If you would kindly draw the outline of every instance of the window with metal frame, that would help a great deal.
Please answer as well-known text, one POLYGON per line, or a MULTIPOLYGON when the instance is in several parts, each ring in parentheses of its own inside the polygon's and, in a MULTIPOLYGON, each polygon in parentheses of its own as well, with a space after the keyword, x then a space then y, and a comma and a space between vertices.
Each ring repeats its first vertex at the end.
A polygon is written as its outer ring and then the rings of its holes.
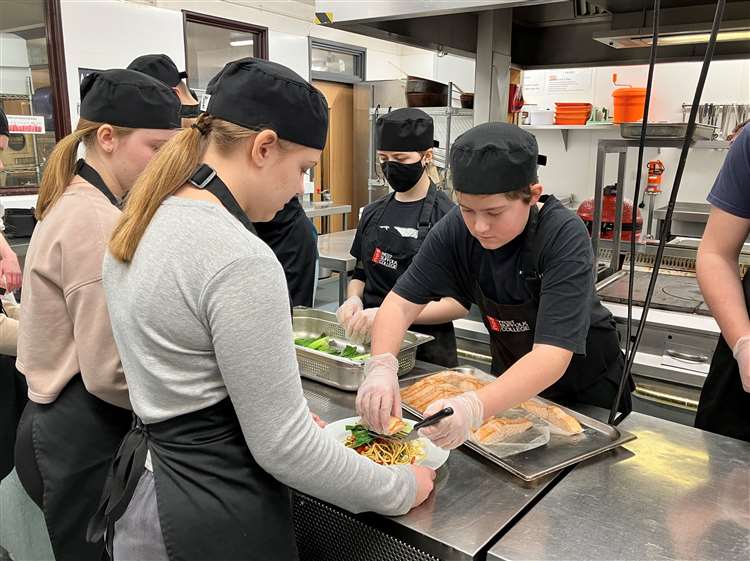
POLYGON ((364 81, 366 77, 366 49, 361 47, 329 41, 311 37, 309 46, 310 60, 310 79, 349 83, 364 81))
POLYGON ((210 80, 230 61, 249 56, 264 59, 268 59, 268 28, 193 12, 183 11, 187 78, 188 86, 197 94, 200 101, 210 80))

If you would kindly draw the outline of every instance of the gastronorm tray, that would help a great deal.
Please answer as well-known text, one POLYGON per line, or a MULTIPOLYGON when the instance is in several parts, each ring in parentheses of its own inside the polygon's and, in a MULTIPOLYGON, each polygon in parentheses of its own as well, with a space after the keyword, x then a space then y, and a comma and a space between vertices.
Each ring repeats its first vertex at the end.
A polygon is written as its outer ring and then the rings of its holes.
MULTIPOLYGON (((687 131, 687 123, 648 123, 646 130, 646 139, 672 140, 680 140, 684 138, 687 131)), ((635 123, 624 123, 620 125, 620 131, 622 138, 640 140, 642 123, 637 122, 635 123)), ((697 123, 693 135, 693 140, 712 140, 715 134, 716 128, 715 126, 697 123)))
MULTIPOLYGON (((295 345, 300 374, 305 377, 342 390, 356 391, 364 378, 364 361, 356 361, 295 345)), ((335 313, 304 307, 295 307, 292 312, 294 339, 315 337, 324 333, 331 338, 331 346, 343 348, 347 345, 355 345, 360 353, 368 353, 369 349, 362 345, 356 345, 347 339, 343 328, 338 322, 335 313)), ((410 372, 415 366, 417 346, 434 340, 433 336, 407 331, 398 356, 399 368, 399 376, 410 372)))
MULTIPOLYGON (((552 434, 549 443, 537 448, 502 458, 494 454, 491 449, 469 440, 464 445, 525 481, 532 481, 620 446, 635 439, 635 435, 594 419, 558 404, 554 404, 577 419, 585 429, 581 435, 567 436, 552 434)), ((452 369, 473 374, 481 380, 491 381, 496 378, 480 370, 470 367, 460 367, 452 369)), ((429 376, 435 372, 400 380, 400 386, 404 388, 425 377, 429 376)), ((424 418, 419 411, 402 402, 402 408, 420 419, 424 418)), ((537 397, 539 401, 549 404, 554 402, 537 397)))

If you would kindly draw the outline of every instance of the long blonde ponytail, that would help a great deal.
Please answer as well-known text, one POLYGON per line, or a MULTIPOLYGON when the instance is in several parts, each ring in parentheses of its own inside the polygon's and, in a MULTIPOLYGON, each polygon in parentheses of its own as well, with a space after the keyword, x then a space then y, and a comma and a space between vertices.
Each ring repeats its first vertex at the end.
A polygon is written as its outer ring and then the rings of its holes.
POLYGON ((164 145, 149 163, 129 193, 123 215, 113 233, 109 246, 110 251, 115 258, 124 263, 131 262, 144 233, 162 202, 179 190, 189 179, 201 162, 209 141, 216 145, 219 150, 228 150, 239 141, 254 136, 257 132, 211 116, 205 113, 200 115, 194 126, 183 130, 164 145))
MULTIPOLYGON (((65 137, 57 143, 47 161, 39 189, 35 213, 37 220, 42 220, 63 194, 75 175, 75 165, 79 146, 82 142, 87 148, 91 148, 97 132, 103 124, 80 118, 75 131, 65 137)), ((120 136, 124 136, 133 132, 134 129, 112 126, 114 133, 120 136)))

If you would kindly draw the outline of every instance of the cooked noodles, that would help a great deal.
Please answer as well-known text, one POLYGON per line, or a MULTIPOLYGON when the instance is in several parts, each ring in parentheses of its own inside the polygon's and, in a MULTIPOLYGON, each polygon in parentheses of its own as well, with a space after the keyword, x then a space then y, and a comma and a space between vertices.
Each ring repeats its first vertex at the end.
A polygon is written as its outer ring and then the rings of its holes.
POLYGON ((345 443, 347 447, 353 448, 360 454, 381 465, 400 465, 415 464, 421 462, 426 456, 422 443, 417 440, 406 442, 397 441, 377 438, 368 443, 355 447, 356 439, 355 435, 350 435, 347 439, 345 443))

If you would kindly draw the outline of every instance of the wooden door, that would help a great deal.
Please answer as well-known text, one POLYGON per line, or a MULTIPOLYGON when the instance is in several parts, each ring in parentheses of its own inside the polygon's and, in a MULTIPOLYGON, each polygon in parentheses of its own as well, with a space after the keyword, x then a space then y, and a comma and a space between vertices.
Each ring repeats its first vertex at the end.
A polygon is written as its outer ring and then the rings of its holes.
MULTIPOLYGON (((327 141, 315 179, 316 194, 325 189, 331 192, 333 202, 352 205, 353 195, 353 89, 351 85, 320 81, 312 82, 325 95, 329 108, 329 128, 327 141)), ((330 231, 342 231, 342 215, 330 217, 330 231)), ((349 228, 356 227, 356 217, 349 214, 349 228)), ((319 221, 315 223, 320 228, 319 221)))

